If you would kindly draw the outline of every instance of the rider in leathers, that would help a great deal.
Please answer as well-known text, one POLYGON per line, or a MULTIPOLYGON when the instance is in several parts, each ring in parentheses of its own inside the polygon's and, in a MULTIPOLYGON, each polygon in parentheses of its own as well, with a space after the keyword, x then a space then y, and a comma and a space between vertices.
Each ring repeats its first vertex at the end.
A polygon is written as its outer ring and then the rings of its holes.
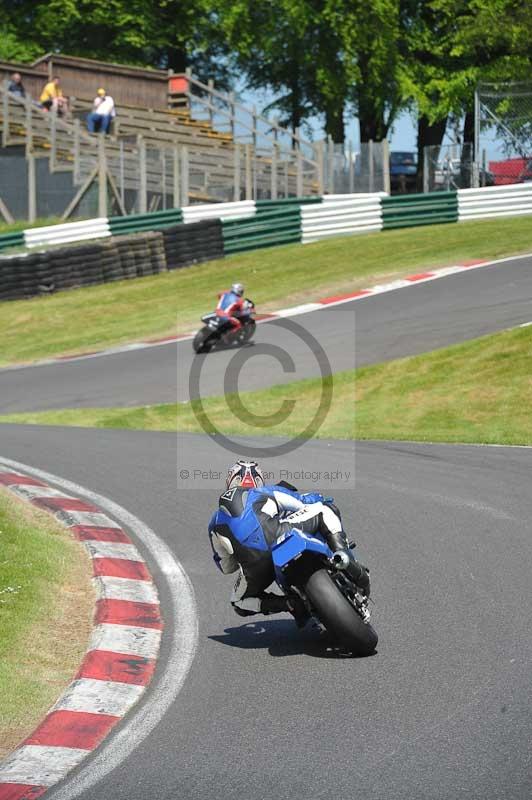
POLYGON ((345 553, 346 572, 364 595, 369 596, 370 588, 369 571, 354 558, 343 530, 339 511, 332 503, 316 493, 301 494, 287 484, 265 485, 262 473, 256 462, 240 460, 229 470, 226 483, 227 489, 219 498, 219 507, 209 522, 209 534, 215 563, 224 574, 239 572, 231 597, 231 603, 236 613, 243 616, 259 613, 266 614, 288 611, 296 617, 296 621, 304 623, 308 617, 301 613, 301 607, 297 608, 297 599, 266 592, 267 587, 275 580, 270 550, 264 549, 260 529, 270 545, 283 533, 295 528, 310 534, 320 532, 333 552, 345 553))

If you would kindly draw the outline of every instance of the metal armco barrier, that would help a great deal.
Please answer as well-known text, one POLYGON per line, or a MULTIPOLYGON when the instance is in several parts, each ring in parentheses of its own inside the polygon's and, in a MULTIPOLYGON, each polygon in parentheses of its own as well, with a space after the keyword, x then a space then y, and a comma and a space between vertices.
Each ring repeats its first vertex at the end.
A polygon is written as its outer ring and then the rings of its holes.
POLYGON ((112 235, 127 233, 135 233, 162 229, 169 226, 181 223, 183 220, 182 210, 174 208, 162 211, 149 213, 109 218, 109 227, 112 235))
POLYGON ((454 222, 458 221, 458 201, 456 191, 427 194, 419 194, 403 195, 382 198, 382 207, 383 229, 389 229, 454 222))
POLYGON ((223 221, 223 234, 224 250, 226 254, 301 241, 301 212, 299 206, 287 206, 263 211, 252 219, 246 220, 223 221))
POLYGON ((24 246, 24 231, 19 231, 17 232, 9 233, 0 235, 0 251, 6 249, 11 248, 20 247, 24 246))
POLYGON ((336 198, 327 197, 322 204, 302 207, 301 215, 302 242, 305 244, 332 237, 374 231, 380 231, 382 227, 382 216, 381 197, 379 193, 361 196, 336 196, 336 198))
POLYGON ((134 278, 174 269, 244 251, 297 242, 310 243, 324 238, 381 230, 495 217, 505 217, 532 214, 532 185, 527 183, 429 194, 416 194, 391 197, 378 193, 283 199, 270 201, 241 201, 233 203, 194 206, 126 217, 102 218, 0 235, 0 250, 24 246, 32 248, 31 252, 12 256, 0 255, 0 300, 24 298, 82 285, 134 278), (81 241, 86 244, 45 250, 47 246, 81 241))
POLYGON ((251 217, 256 214, 256 205, 254 201, 247 200, 228 203, 214 203, 188 206, 183 209, 183 222, 189 223, 205 219, 210 219, 217 218, 222 220, 229 219, 251 217))
POLYGON ((60 244, 107 237, 111 235, 109 226, 109 222, 107 218, 97 218, 94 219, 71 223, 28 229, 24 233, 25 245, 30 248, 49 244, 60 244))
POLYGON ((532 183, 521 183, 523 184, 506 185, 487 187, 480 189, 467 189, 457 190, 459 221, 463 221, 496 217, 506 217, 532 214, 532 183))

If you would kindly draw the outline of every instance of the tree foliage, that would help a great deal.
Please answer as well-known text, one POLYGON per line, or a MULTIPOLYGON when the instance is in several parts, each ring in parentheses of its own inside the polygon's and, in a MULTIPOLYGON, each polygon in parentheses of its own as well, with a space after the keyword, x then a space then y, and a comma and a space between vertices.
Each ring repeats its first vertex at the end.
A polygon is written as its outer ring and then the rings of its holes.
POLYGON ((515 0, 299 0, 167 0, 0 0, 0 59, 30 61, 47 50, 126 63, 183 70, 188 65, 203 79, 210 77, 223 86, 238 72, 250 89, 271 91, 275 96, 274 105, 284 123, 296 128, 315 115, 322 118, 325 133, 342 142, 346 118, 356 115, 359 120, 361 141, 386 138, 399 112, 408 109, 418 118, 419 144, 441 141, 448 119, 466 119, 464 138, 470 137, 473 93, 478 80, 503 80, 528 78, 531 66, 532 16, 528 2, 515 0))

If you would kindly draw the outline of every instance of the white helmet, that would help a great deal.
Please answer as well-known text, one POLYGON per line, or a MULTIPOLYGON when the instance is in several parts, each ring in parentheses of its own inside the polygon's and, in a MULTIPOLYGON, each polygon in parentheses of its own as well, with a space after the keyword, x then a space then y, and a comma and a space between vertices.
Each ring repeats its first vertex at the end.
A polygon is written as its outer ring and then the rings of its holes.
POLYGON ((244 293, 244 285, 240 283, 233 283, 231 287, 231 291, 240 297, 242 297, 244 293))
POLYGON ((240 486, 250 488, 255 488, 264 486, 264 479, 262 471, 255 461, 238 460, 228 471, 226 482, 227 489, 240 486))

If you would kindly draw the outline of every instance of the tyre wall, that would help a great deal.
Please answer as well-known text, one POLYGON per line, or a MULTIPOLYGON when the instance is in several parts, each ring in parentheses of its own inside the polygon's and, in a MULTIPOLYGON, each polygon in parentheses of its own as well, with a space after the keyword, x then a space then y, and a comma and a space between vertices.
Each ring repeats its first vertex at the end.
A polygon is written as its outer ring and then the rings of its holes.
POLYGON ((0 300, 24 299, 74 288, 110 282, 144 277, 214 259, 223 257, 224 249, 221 220, 209 219, 196 222, 169 226, 161 230, 112 236, 108 238, 43 250, 34 249, 30 252, 8 256, 0 256, 0 300))

